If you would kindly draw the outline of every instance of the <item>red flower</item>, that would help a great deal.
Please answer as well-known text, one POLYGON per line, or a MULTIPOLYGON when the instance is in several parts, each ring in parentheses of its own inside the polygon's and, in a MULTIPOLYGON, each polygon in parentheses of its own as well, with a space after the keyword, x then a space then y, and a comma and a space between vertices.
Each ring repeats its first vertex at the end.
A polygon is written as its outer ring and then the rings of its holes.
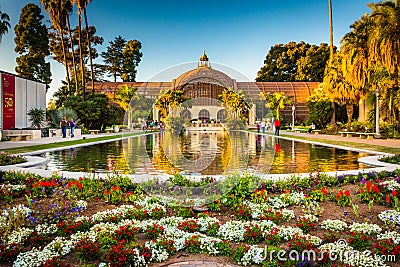
POLYGON ((368 193, 370 193, 372 186, 371 180, 370 182, 369 180, 366 184, 366 186, 368 193))
POLYGON ((393 190, 391 194, 393 195, 391 196, 397 196, 397 191, 395 190, 393 190))
POLYGON ((350 197, 351 195, 349 190, 346 190, 344 193, 345 196, 350 197))
POLYGON ((326 196, 328 193, 327 189, 324 187, 321 188, 321 193, 322 193, 326 196))
POLYGON ((363 194, 364 194, 365 190, 364 192, 364 189, 360 189, 360 193, 363 194))
POLYGON ((375 184, 372 188, 373 191, 377 194, 381 193, 380 192, 380 190, 375 184))
POLYGON ((386 203, 390 204, 390 199, 389 195, 386 195, 386 203))

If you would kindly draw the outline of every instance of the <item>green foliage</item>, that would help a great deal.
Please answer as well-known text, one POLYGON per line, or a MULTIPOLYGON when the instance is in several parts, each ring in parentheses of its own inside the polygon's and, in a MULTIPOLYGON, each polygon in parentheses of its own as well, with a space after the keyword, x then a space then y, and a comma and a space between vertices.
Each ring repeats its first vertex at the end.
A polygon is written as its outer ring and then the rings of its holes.
POLYGON ((137 71, 136 68, 139 64, 141 60, 142 55, 144 55, 139 51, 142 47, 142 45, 140 41, 136 40, 131 40, 126 43, 122 53, 124 57, 124 59, 122 69, 122 73, 121 77, 123 81, 131 82, 135 82, 136 75, 137 71))
POLYGON ((47 28, 42 21, 44 17, 41 13, 41 9, 36 5, 31 3, 24 6, 18 23, 15 27, 15 36, 14 41, 16 45, 14 50, 21 55, 16 59, 17 63, 15 70, 22 78, 34 79, 49 84, 51 81, 50 63, 45 61, 45 57, 50 54, 48 32, 47 28))
POLYGON ((140 51, 141 47, 141 43, 137 40, 130 40, 127 42, 123 37, 119 36, 114 39, 114 41, 110 41, 106 52, 102 52, 101 54, 105 63, 104 69, 111 77, 112 75, 116 83, 117 77, 121 77, 123 81, 127 81, 131 82, 135 81, 137 69, 136 68, 139 64, 143 55, 140 51))
POLYGON ((329 99, 321 97, 320 95, 314 94, 308 98, 307 103, 306 101, 306 106, 309 112, 309 118, 308 122, 309 124, 313 123, 316 125, 317 129, 321 129, 325 128, 330 121, 332 116, 333 111, 331 103, 329 99))
POLYGON ((270 92, 264 92, 264 91, 260 93, 260 96, 261 100, 265 101, 265 106, 271 109, 275 117, 275 118, 279 118, 279 110, 285 108, 285 107, 293 104, 293 101, 291 100, 292 96, 285 96, 284 92, 275 92, 271 94, 270 92))
POLYGON ((122 110, 121 108, 113 107, 109 107, 108 103, 108 99, 106 95, 102 94, 88 94, 85 101, 79 96, 71 96, 66 99, 64 103, 64 107, 72 109, 76 112, 77 116, 85 126, 90 129, 103 129, 110 126, 115 124, 117 116, 122 114, 118 111, 122 110))
POLYGON ((183 128, 184 122, 183 118, 179 117, 173 117, 169 116, 165 119, 166 129, 169 130, 170 130, 174 132, 179 133, 183 128))
POLYGON ((0 166, 8 165, 12 165, 22 163, 27 162, 26 158, 22 157, 23 156, 14 155, 10 155, 6 153, 2 152, 0 154, 0 166))
POLYGON ((9 28, 11 28, 11 24, 9 23, 10 19, 9 15, 5 13, 0 10, 0 43, 1 43, 3 35, 5 35, 8 31, 9 28))
POLYGON ((40 108, 32 108, 28 111, 27 115, 29 116, 29 120, 31 121, 31 127, 35 127, 35 128, 39 129, 45 125, 46 114, 45 110, 44 110, 40 108))
POLYGON ((280 82, 287 81, 322 81, 325 68, 325 64, 329 57, 329 47, 324 42, 319 46, 315 45, 311 45, 302 41, 298 43, 294 42, 290 42, 286 44, 276 44, 269 50, 265 60, 264 61, 264 65, 260 70, 257 75, 256 81, 261 82, 276 81, 280 82))

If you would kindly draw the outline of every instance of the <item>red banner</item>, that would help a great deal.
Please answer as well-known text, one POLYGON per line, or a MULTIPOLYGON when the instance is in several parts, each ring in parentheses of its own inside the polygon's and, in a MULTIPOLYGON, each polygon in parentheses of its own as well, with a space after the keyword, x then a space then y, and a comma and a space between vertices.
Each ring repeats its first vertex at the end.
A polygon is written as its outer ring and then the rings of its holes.
POLYGON ((7 130, 15 127, 15 76, 2 73, 2 92, 3 114, 3 130, 7 130))

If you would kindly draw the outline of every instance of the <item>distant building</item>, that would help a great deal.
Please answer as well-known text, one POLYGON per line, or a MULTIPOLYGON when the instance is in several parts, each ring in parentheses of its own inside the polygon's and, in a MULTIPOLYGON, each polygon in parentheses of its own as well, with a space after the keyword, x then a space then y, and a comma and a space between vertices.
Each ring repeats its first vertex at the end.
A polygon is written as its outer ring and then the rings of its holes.
POLYGON ((46 109, 46 84, 39 82, 23 78, 16 75, 0 71, 0 76, 1 80, 0 85, 1 102, 0 117, 0 129, 5 130, 12 128, 25 128, 30 127, 31 123, 27 114, 30 109, 35 108, 39 108, 46 109))
MULTIPOLYGON (((225 88, 230 88, 236 91, 241 90, 249 95, 255 104, 249 114, 248 124, 254 124, 256 118, 259 119, 265 117, 265 109, 259 99, 259 95, 261 91, 270 92, 284 92, 286 96, 292 96, 295 108, 295 117, 296 121, 302 121, 307 120, 309 114, 305 105, 308 97, 314 93, 314 89, 318 86, 319 82, 241 82, 231 78, 226 74, 211 67, 208 57, 204 52, 200 58, 197 68, 187 71, 171 81, 147 82, 94 82, 96 92, 106 94, 112 102, 117 88, 125 84, 131 87, 139 87, 138 92, 147 97, 155 99, 160 92, 163 91, 178 89, 182 90, 185 96, 189 98, 195 99, 190 109, 184 111, 183 117, 191 119, 219 119, 223 117, 223 108, 217 105, 215 101, 225 88)), ((290 106, 280 111, 283 117, 287 122, 292 122, 292 107, 290 106)), ((154 119, 159 119, 155 113, 154 119)))

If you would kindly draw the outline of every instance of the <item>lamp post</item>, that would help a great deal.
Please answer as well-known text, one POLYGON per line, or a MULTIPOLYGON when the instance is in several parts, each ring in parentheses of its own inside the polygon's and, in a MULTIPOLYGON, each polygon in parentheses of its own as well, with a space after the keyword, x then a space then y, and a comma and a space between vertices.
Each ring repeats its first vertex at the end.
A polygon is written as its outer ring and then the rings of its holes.
POLYGON ((378 138, 380 138, 381 137, 379 123, 380 119, 379 114, 379 89, 377 88, 375 89, 376 101, 376 116, 375 114, 376 118, 376 133, 375 137, 378 138))
POLYGON ((294 130, 295 116, 295 105, 293 105, 292 108, 292 132, 294 130))

